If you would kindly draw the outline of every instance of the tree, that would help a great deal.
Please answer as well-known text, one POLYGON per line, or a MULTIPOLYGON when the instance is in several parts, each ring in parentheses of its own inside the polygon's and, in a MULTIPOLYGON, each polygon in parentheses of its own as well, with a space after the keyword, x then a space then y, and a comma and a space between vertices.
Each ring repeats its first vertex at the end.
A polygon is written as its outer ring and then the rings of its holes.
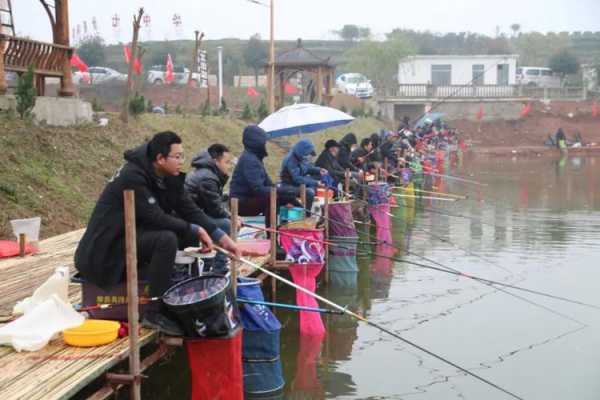
POLYGON ((393 37, 383 42, 371 41, 363 41, 357 46, 349 50, 344 54, 347 61, 346 69, 351 71, 360 72, 373 80, 376 86, 381 88, 394 86, 397 82, 397 74, 400 61, 407 56, 415 53, 414 49, 405 38, 399 35, 394 35, 393 37))
POLYGON ((371 29, 368 27, 359 27, 359 39, 362 40, 367 40, 371 39, 371 29))
POLYGON ((553 71, 561 74, 564 79, 565 75, 578 73, 579 69, 579 62, 576 56, 571 53, 568 49, 562 49, 552 55, 549 61, 549 66, 553 71))
POLYGON ((105 45, 104 41, 101 37, 97 36, 91 36, 93 37, 86 38, 81 41, 77 49, 77 53, 82 60, 89 66, 101 66, 106 64, 105 45))
POLYGON ((334 32, 343 40, 353 42, 353 41, 357 41, 360 37, 361 30, 360 26, 347 24, 343 26, 341 30, 334 32))
POLYGON ((521 29, 521 25, 517 23, 514 23, 510 25, 510 28, 513 32, 513 37, 517 37, 518 34, 521 29))
POLYGON ((17 105, 17 111, 21 119, 23 119, 30 116, 31 112, 35 105, 36 95, 36 90, 34 86, 33 79, 34 74, 32 65, 31 67, 30 65, 27 71, 19 77, 15 94, 17 105))
POLYGON ((267 48, 266 44, 261 40, 260 34, 256 34, 251 37, 246 46, 243 53, 243 57, 245 64, 249 67, 253 69, 255 77, 255 86, 258 86, 258 79, 259 71, 264 65, 268 55, 267 48))

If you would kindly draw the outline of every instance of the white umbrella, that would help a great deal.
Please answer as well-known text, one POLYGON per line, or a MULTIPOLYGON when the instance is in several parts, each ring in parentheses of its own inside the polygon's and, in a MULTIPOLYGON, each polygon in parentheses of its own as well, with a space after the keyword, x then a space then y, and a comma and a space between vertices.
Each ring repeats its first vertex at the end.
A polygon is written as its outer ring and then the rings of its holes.
POLYGON ((333 108, 304 103, 302 104, 296 104, 282 108, 264 119, 259 125, 272 138, 296 134, 310 133, 336 126, 347 124, 354 120, 352 116, 333 108))

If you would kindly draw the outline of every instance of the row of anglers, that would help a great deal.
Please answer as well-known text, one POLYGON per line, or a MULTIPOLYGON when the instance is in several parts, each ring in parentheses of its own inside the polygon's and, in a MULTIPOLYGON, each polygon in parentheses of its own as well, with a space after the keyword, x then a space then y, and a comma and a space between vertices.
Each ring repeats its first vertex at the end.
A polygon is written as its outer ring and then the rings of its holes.
MULTIPOLYGON (((239 199, 239 216, 246 217, 264 215, 266 228, 270 227, 270 192, 276 186, 278 206, 300 206, 310 210, 318 187, 339 189, 348 169, 356 188, 371 174, 379 173, 384 164, 388 170, 380 172, 392 177, 395 170, 406 183, 428 167, 430 150, 457 144, 457 135, 446 127, 427 123, 418 132, 412 133, 406 127, 398 132, 380 132, 359 142, 353 133, 348 133, 340 141, 328 140, 317 159, 315 145, 308 139, 299 140, 283 159, 278 184, 273 183, 263 162, 268 155, 266 146, 268 135, 260 127, 252 125, 245 128, 243 135, 244 150, 234 167, 234 157, 226 146, 217 143, 193 157, 189 174, 181 172, 186 161, 182 139, 172 131, 156 133, 151 140, 124 153, 125 162, 108 182, 97 202, 75 254, 75 265, 84 280, 107 291, 125 280, 125 252, 123 191, 134 190, 138 265, 148 280, 151 298, 160 298, 170 287, 177 251, 189 247, 211 248, 214 243, 240 258, 241 252, 230 236, 231 220, 227 205, 229 197, 239 199), (298 200, 301 185, 306 186, 306 204, 302 205, 298 200), (224 193, 224 188, 230 179, 229 195, 224 193)), ((182 334, 180 327, 169 315, 163 302, 152 302, 142 316, 142 325, 175 336, 182 334)), ((224 254, 218 253, 209 267, 212 273, 227 274, 229 262, 224 254)))

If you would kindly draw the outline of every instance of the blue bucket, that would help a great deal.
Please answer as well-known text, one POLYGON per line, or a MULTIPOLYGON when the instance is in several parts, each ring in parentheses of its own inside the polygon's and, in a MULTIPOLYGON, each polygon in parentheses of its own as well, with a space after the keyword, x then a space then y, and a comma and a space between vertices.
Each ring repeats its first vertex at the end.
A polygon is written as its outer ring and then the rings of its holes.
MULTIPOLYGON (((244 329, 242 355, 244 375, 244 391, 247 398, 270 398, 282 392, 285 385, 280 358, 280 336, 281 324, 267 306, 239 303, 241 323, 244 329)), ((237 293, 238 298, 253 301, 264 301, 263 294, 258 280, 250 278, 238 278, 237 293)))
POLYGON ((289 208, 282 205, 279 210, 279 217, 281 222, 298 221, 305 219, 305 213, 303 208, 297 207, 289 208))

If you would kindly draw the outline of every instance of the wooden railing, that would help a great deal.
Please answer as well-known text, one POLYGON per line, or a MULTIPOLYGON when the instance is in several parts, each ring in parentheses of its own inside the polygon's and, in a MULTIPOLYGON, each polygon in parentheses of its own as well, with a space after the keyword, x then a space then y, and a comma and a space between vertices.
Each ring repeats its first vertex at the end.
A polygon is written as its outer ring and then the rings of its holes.
POLYGON ((6 43, 4 54, 4 69, 8 71, 23 72, 32 66, 36 75, 62 77, 65 69, 65 63, 70 59, 73 52, 73 48, 60 45, 47 43, 0 34, 0 43, 6 43))
POLYGON ((418 98, 425 99, 465 99, 480 98, 487 99, 516 98, 549 99, 583 99, 587 96, 584 89, 580 87, 546 88, 511 85, 453 85, 437 86, 425 84, 401 84, 396 88, 391 90, 387 89, 377 89, 380 98, 395 99, 401 99, 405 98, 412 99, 418 98))

